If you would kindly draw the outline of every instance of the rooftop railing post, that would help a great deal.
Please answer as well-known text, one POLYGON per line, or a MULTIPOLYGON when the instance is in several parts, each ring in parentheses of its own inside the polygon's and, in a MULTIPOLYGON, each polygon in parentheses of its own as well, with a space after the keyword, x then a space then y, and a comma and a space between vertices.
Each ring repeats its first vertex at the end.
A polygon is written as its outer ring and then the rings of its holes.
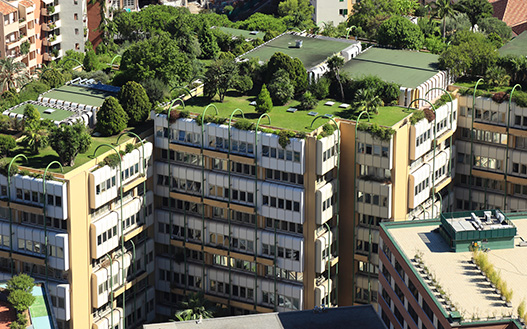
POLYGON ((13 223, 12 215, 11 198, 11 167, 15 160, 20 157, 24 159, 27 163, 28 160, 27 157, 23 154, 19 154, 14 157, 11 160, 8 166, 7 176, 8 184, 8 195, 9 217, 10 222, 9 227, 9 238, 10 250, 9 255, 11 262, 10 267, 11 265, 11 274, 13 277, 14 273, 14 261, 12 256, 13 250, 13 227, 12 229, 13 223))

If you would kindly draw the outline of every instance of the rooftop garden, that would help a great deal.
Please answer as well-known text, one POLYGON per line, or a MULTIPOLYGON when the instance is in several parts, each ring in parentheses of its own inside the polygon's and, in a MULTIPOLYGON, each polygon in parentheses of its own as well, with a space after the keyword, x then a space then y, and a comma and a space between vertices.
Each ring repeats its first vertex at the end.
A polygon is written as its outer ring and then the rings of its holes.
MULTIPOLYGON (((338 107, 344 103, 328 98, 317 101, 315 108, 308 110, 300 110, 301 106, 301 102, 296 100, 292 100, 285 105, 279 106, 274 106, 268 114, 272 120, 270 125, 266 119, 261 120, 261 125, 292 130, 300 132, 310 132, 327 122, 324 120, 317 120, 311 129, 310 124, 317 115, 329 115, 335 118, 341 118, 353 120, 357 120, 356 108, 348 104, 348 109, 338 107), (328 102, 333 102, 333 106, 325 105, 328 102), (296 109, 296 112, 287 111, 290 109, 296 109)), ((207 105, 212 104, 218 109, 218 117, 225 118, 226 123, 232 112, 238 108, 242 110, 246 119, 255 123, 260 116, 256 111, 255 105, 251 105, 251 102, 256 101, 256 96, 242 95, 238 95, 234 91, 225 97, 223 103, 214 98, 212 102, 207 98, 202 96, 193 98, 185 103, 184 109, 199 116, 207 105)), ((397 106, 384 106, 378 108, 378 114, 371 114, 371 123, 376 123, 382 126, 391 126, 404 118, 414 111, 397 106)), ((207 111, 208 115, 216 114, 212 108, 207 111)), ((238 120, 242 115, 236 114, 232 120, 238 120)), ((367 116, 362 116, 361 121, 367 121, 367 116)))
MULTIPOLYGON (((476 96, 490 97, 493 98, 496 102, 500 103, 509 101, 510 93, 513 88, 513 84, 503 85, 498 85, 492 84, 487 81, 483 81, 478 84, 476 91, 476 96)), ((458 87, 460 94, 464 95, 468 95, 472 96, 474 92, 474 88, 476 84, 477 80, 467 79, 463 79, 453 84, 458 87)), ((527 92, 522 90, 521 88, 516 88, 513 95, 512 100, 518 105, 522 107, 527 107, 527 92)))

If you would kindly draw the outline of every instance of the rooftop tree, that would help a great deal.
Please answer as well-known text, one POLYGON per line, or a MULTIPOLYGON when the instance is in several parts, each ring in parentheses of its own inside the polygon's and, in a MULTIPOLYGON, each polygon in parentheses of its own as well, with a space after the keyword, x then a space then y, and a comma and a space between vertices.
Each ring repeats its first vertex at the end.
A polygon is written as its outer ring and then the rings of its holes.
POLYGON ((256 100, 256 107, 255 109, 257 113, 261 114, 270 112, 273 106, 271 97, 269 92, 265 84, 264 84, 256 100))
POLYGON ((57 154, 62 165, 67 166, 73 166, 75 161, 76 156, 80 153, 85 153, 90 146, 92 140, 83 122, 79 122, 73 125, 63 125, 56 127, 52 127, 49 138, 50 145, 57 154))
POLYGON ((128 116, 116 98, 111 96, 106 98, 102 105, 97 113, 97 120, 96 129, 100 134, 104 136, 108 136, 115 135, 123 131, 127 126, 128 116))
POLYGON ((122 87, 118 95, 119 101, 121 105, 126 113, 128 117, 130 124, 137 124, 143 122, 147 119, 152 106, 149 100, 149 98, 144 88, 138 83, 134 81, 129 81, 122 87))
POLYGON ((221 102, 223 102, 226 93, 229 89, 234 88, 239 77, 238 71, 238 67, 235 62, 227 59, 220 59, 222 60, 217 60, 211 63, 205 75, 204 88, 204 92, 207 97, 211 99, 217 94, 219 97, 221 102))
POLYGON ((378 31, 377 40, 382 45, 390 45, 397 48, 416 49, 422 48, 424 40, 423 33, 419 27, 406 18, 399 16, 394 16, 380 24, 378 31))

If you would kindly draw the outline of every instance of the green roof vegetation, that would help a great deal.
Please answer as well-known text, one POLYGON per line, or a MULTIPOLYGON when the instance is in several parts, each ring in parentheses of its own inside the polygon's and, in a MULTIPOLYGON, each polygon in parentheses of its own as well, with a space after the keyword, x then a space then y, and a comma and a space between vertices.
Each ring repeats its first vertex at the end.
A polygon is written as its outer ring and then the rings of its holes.
POLYGON ((239 29, 224 27, 215 27, 222 31, 233 36, 241 36, 246 39, 251 39, 251 40, 259 38, 263 40, 265 34, 264 32, 256 31, 257 33, 252 35, 252 31, 250 31, 239 29))
MULTIPOLYGON (((287 129, 302 132, 310 132, 329 121, 318 119, 311 129, 310 125, 315 117, 308 114, 310 112, 316 112, 320 115, 330 114, 334 116, 352 120, 356 120, 356 115, 352 107, 345 109, 338 107, 343 103, 330 99, 325 99, 318 102, 318 105, 313 109, 309 111, 305 111, 297 110, 295 113, 287 112, 288 108, 299 108, 300 102, 294 100, 283 106, 274 106, 268 114, 272 120, 269 126, 267 119, 262 119, 260 124, 281 129, 287 129), (323 105, 328 101, 336 102, 333 106, 329 106, 323 105)), ((225 118, 229 118, 233 110, 239 108, 244 112, 246 118, 255 123, 259 116, 255 111, 255 107, 249 104, 257 98, 253 96, 242 96, 236 97, 230 96, 226 96, 223 103, 217 102, 211 102, 218 108, 219 116, 225 118)), ((372 123, 377 123, 382 126, 392 126, 413 112, 412 110, 396 106, 379 107, 377 115, 372 114, 372 123)), ((209 99, 204 97, 196 97, 186 102, 185 109, 196 114, 201 114, 206 106, 211 103, 209 99)), ((212 107, 207 111, 207 115, 215 114, 212 107)), ((366 116, 362 116, 361 121, 367 121, 366 116)), ((242 116, 237 114, 233 119, 238 119, 242 116)))
MULTIPOLYGON (((75 114, 74 112, 64 110, 55 108, 51 106, 47 107, 39 105, 32 105, 38 110, 40 114, 42 119, 49 119, 53 121, 61 121, 75 114), (53 109, 54 110, 53 112, 48 114, 43 112, 49 109, 53 109)), ((25 106, 21 106, 12 110, 11 109, 11 113, 22 114, 24 113, 25 106)))
POLYGON ((44 95, 44 97, 72 102, 76 103, 89 105, 94 106, 101 106, 105 98, 111 96, 115 96, 115 94, 110 92, 103 91, 85 87, 79 86, 66 85, 55 89, 44 95))
POLYGON ((508 55, 527 56, 527 31, 525 31, 507 43, 498 50, 501 56, 508 55))
MULTIPOLYGON (((20 146, 11 152, 11 154, 17 154, 22 153, 26 155, 28 159, 27 163, 21 158, 17 159, 16 164, 23 167, 27 167, 37 169, 44 170, 51 161, 59 160, 57 153, 49 146, 40 150, 38 154, 32 155, 29 150, 20 146)), ((107 137, 92 137, 92 142, 90 147, 87 152, 78 155, 75 159, 75 166, 64 166, 64 173, 67 173, 93 159, 92 154, 98 146, 104 144, 109 144, 115 146, 115 142, 117 141, 118 135, 107 137)), ((143 126, 125 128, 125 131, 131 131, 139 135, 139 136, 152 127, 153 121, 149 120, 143 126)), ((120 145, 128 143, 133 137, 123 136, 120 145)), ((98 151, 97 156, 98 156, 112 149, 109 148, 104 148, 98 151)), ((60 169, 54 167, 49 169, 50 172, 60 173, 60 169)))
POLYGON ((402 50, 379 48, 374 47, 360 54, 356 57, 346 63, 342 69, 343 72, 347 72, 354 78, 358 78, 367 75, 375 75, 388 82, 393 82, 408 88, 416 88, 439 72, 437 65, 439 56, 428 53, 402 50))
POLYGON ((278 38, 268 42, 257 49, 243 56, 246 58, 253 58, 257 57, 262 61, 267 62, 275 52, 281 52, 291 57, 299 58, 307 69, 311 68, 324 61, 329 57, 337 53, 352 45, 352 44, 344 40, 340 41, 317 38, 304 37, 290 34, 284 34, 278 38), (296 40, 302 40, 303 44, 301 48, 296 48, 296 40))

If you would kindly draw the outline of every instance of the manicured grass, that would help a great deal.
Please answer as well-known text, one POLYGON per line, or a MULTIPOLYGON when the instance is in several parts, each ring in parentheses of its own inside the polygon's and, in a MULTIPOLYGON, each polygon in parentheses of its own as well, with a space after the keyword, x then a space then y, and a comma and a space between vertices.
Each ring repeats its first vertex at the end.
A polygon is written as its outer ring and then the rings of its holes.
POLYGON ((281 52, 291 57, 295 57, 299 58, 307 69, 311 68, 324 61, 329 57, 337 53, 352 45, 352 44, 343 39, 342 41, 334 40, 330 40, 319 38, 311 38, 288 34, 285 34, 280 37, 265 44, 261 47, 251 52, 244 56, 246 58, 253 58, 257 57, 262 61, 267 62, 275 52, 281 52), (303 40, 303 46, 300 48, 295 48, 296 40, 303 40))
MULTIPOLYGON (((308 115, 309 111, 301 111, 299 110, 294 113, 286 112, 290 107, 297 108, 301 102, 293 100, 284 106, 274 106, 269 115, 271 119, 271 125, 266 118, 261 120, 261 124, 277 128, 294 130, 302 132, 310 132, 329 121, 320 119, 314 124, 312 128, 310 126, 315 116, 308 115)), ((255 111, 255 107, 250 105, 251 101, 255 100, 255 96, 240 96, 234 97, 234 93, 230 96, 226 96, 223 103, 216 101, 210 102, 210 100, 204 97, 196 97, 190 100, 186 104, 186 109, 195 114, 201 114, 206 106, 210 103, 215 105, 218 109, 219 115, 221 117, 229 118, 232 112, 239 107, 244 113, 246 119, 256 122, 259 116, 255 111)), ((357 113, 353 107, 346 109, 338 108, 343 103, 330 99, 326 99, 320 101, 315 109, 310 111, 318 112, 318 115, 331 114, 338 117, 355 120, 357 113), (329 106, 323 105, 328 101, 335 101, 334 106, 329 106)), ((404 108, 394 106, 379 108, 379 114, 372 116, 372 122, 376 122, 380 125, 391 126, 404 118, 411 113, 404 108)), ((215 114, 214 108, 210 107, 207 111, 207 115, 215 114)), ((241 117, 238 113, 233 119, 237 119, 241 117)), ((362 116, 361 121, 366 121, 366 117, 362 116)))
POLYGON ((251 31, 244 30, 232 28, 224 27, 216 27, 219 29, 224 32, 228 34, 236 37, 240 36, 244 38, 245 39, 251 39, 251 40, 259 38, 263 40, 265 33, 263 32, 259 32, 259 30, 257 34, 251 34, 251 31))
MULTIPOLYGON (((493 92, 491 93, 499 92, 503 91, 508 93, 512 90, 512 86, 503 86, 497 87, 488 85, 483 81, 478 84, 477 91, 482 92, 493 92)), ((471 90, 470 94, 472 95, 475 86, 477 81, 475 80, 473 81, 458 81, 453 84, 455 86, 472 89, 471 90)))
POLYGON ((393 82, 408 88, 416 88, 439 72, 437 67, 437 63, 439 56, 433 54, 413 51, 391 49, 379 48, 374 47, 360 54, 345 64, 341 71, 348 73, 354 78, 359 78, 366 75, 375 75, 387 82, 393 82))
MULTIPOLYGON (((48 107, 37 105, 33 105, 40 113, 42 119, 49 119, 53 121, 61 121, 75 114, 74 112, 62 110, 63 109, 57 109, 53 107, 52 106, 48 107), (52 109, 55 111, 54 112, 50 114, 46 114, 43 112, 47 110, 48 109, 52 109)), ((13 109, 11 112, 19 114, 23 114, 24 112, 25 106, 20 106, 20 107, 13 109)))
MULTIPOLYGON (((50 147, 45 148, 40 150, 39 154, 31 155, 28 150, 22 147, 18 147, 14 150, 13 155, 21 153, 25 154, 28 159, 27 163, 21 158, 17 159, 16 164, 21 166, 44 170, 51 161, 59 160, 57 153, 50 147)), ((75 165, 70 167, 64 167, 64 173, 69 172, 76 168, 93 159, 93 153, 97 147, 103 144, 109 144, 115 147, 115 142, 117 141, 118 135, 114 136, 106 137, 92 137, 92 142, 90 147, 87 152, 78 155, 75 160, 75 165)), ((134 128, 128 128, 124 131, 131 131, 139 135, 145 131, 152 127, 153 121, 148 121, 145 125, 134 128)), ((120 144, 125 144, 133 138, 131 137, 125 136, 120 139, 120 144)), ((111 149, 107 147, 106 148, 102 148, 96 153, 99 155, 104 153, 111 149)), ((60 169, 54 166, 48 170, 60 174, 60 169)))
POLYGON ((116 94, 112 93, 85 87, 68 85, 65 85, 54 90, 44 95, 44 97, 72 102, 76 103, 89 105, 94 106, 101 106, 104 101, 104 99, 110 96, 116 96, 116 94))

